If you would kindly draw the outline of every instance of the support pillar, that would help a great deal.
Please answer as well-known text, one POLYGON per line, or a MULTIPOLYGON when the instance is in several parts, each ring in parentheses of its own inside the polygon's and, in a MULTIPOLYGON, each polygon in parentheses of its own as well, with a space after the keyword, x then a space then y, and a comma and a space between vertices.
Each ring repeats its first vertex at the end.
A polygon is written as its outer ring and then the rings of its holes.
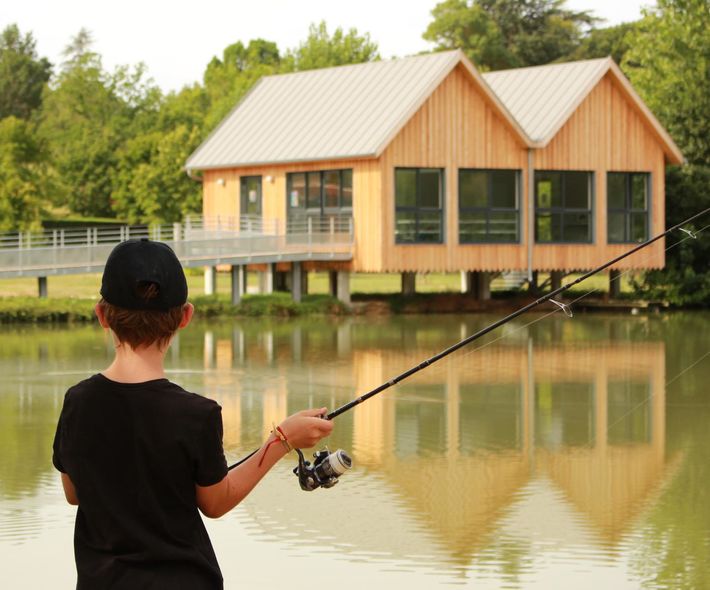
POLYGON ((338 297, 337 296, 338 272, 332 270, 328 272, 329 286, 329 294, 334 297, 338 297))
POLYGON ((539 294, 539 271, 532 271, 530 280, 529 285, 529 290, 532 295, 536 295, 539 294))
POLYGON ((562 285, 563 271, 551 271, 550 275, 551 289, 553 291, 560 288, 562 285))
POLYGON ((214 266, 205 267, 204 274, 204 295, 214 295, 217 290, 217 268, 214 266))
POLYGON ((234 305, 238 305, 241 301, 242 296, 246 293, 247 281, 246 270, 246 266, 242 265, 231 265, 231 303, 234 305))
POLYGON ((38 279, 38 296, 41 298, 48 298, 48 288, 47 277, 40 276, 38 279))
POLYGON ((414 295, 416 292, 416 272, 401 272, 401 291, 402 295, 414 295))
POLYGON ((302 281, 303 275, 302 270, 302 266, 300 262, 293 262, 291 272, 291 289, 292 297, 295 302, 300 302, 302 298, 302 281))
POLYGON ((347 305, 351 305, 350 282, 350 272, 346 271, 337 271, 336 280, 337 285, 336 290, 336 295, 338 300, 347 305))
POLYGON ((464 294, 468 294, 472 293, 472 272, 468 271, 460 271, 460 292, 464 294))
POLYGON ((621 272, 618 270, 609 270, 609 296, 612 298, 618 298, 621 293, 621 272))
POLYGON ((483 301, 491 300, 491 292, 490 288, 491 282, 491 273, 484 271, 476 271, 472 281, 475 289, 476 299, 483 301))
POLYGON ((273 293, 274 289, 274 284, 275 266, 274 262, 267 265, 267 270, 259 273, 259 277, 260 291, 261 294, 269 294, 273 293))

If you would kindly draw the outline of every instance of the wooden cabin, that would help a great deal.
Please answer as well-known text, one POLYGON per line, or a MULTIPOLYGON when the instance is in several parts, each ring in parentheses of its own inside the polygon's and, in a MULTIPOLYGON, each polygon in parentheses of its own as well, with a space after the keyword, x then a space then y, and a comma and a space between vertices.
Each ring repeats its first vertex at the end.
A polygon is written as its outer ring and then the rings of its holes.
MULTIPOLYGON (((357 272, 402 273, 403 291, 413 290, 415 273, 462 271, 469 281, 488 283, 493 273, 504 271, 551 271, 558 281, 563 273, 591 269, 665 229, 665 166, 684 161, 679 149, 610 58, 480 74, 460 50, 408 58, 263 77, 185 163, 190 175, 202 174, 204 215, 272 221, 286 229, 290 223, 322 223, 332 218, 352 218, 354 241, 351 261, 311 263, 309 268, 357 272)), ((650 269, 664 266, 664 242, 660 242, 618 264, 618 269, 650 269)))

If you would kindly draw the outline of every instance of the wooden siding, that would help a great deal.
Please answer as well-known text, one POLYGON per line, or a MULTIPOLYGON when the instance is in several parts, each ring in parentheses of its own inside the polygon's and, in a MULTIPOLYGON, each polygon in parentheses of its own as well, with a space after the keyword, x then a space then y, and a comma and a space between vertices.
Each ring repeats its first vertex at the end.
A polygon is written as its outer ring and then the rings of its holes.
POLYGON ((391 143, 380 158, 382 181, 382 222, 384 226, 382 260, 383 270, 429 272, 467 270, 498 270, 527 268, 527 255, 525 246, 527 221, 526 209, 521 206, 521 244, 483 245, 458 245, 458 168, 508 168, 521 170, 521 200, 526 191, 527 181, 523 172, 527 158, 527 149, 512 133, 508 124, 497 115, 462 67, 458 66, 441 84, 391 143), (423 167, 444 168, 444 201, 445 243, 440 245, 396 245, 394 239, 394 171, 395 167, 423 167))
MULTIPOLYGON (((540 270, 573 270, 590 269, 630 249, 629 244, 607 244, 607 217, 606 176, 608 171, 631 172, 646 172, 651 174, 650 209, 651 217, 650 236, 662 232, 665 224, 665 159, 663 149, 652 129, 622 92, 611 75, 607 74, 590 93, 546 148, 535 150, 535 170, 577 170, 593 172, 593 200, 594 240, 592 244, 562 245, 535 245, 533 253, 533 268, 540 270)), ((615 268, 661 268, 664 263, 664 241, 660 241, 620 263, 615 268)))
MULTIPOLYGON (((379 159, 335 160, 204 171, 204 215, 239 217, 239 178, 245 175, 262 175, 262 210, 264 219, 286 220, 286 174, 290 172, 353 168, 353 205, 355 236, 354 257, 349 269, 360 272, 438 272, 466 270, 526 270, 528 265, 528 150, 478 89, 468 73, 460 64, 454 69, 395 137, 379 159), (516 244, 458 244, 458 172, 459 168, 499 168, 520 170, 520 242, 516 244), (431 167, 444 169, 444 243, 439 245, 397 245, 394 240, 394 171, 396 167, 431 167)), ((628 98, 612 75, 606 74, 546 147, 533 150, 535 170, 583 170, 594 172, 593 195, 594 242, 590 244, 563 244, 535 245, 533 249, 533 270, 589 270, 628 250, 629 244, 607 244, 606 175, 608 171, 651 173, 651 236, 661 232, 665 224, 665 159, 663 149, 649 123, 628 98)), ((660 242, 618 264, 617 268, 658 268, 664 265, 664 242, 660 242)))
MULTIPOLYGON (((283 229, 287 215, 286 200, 286 177, 288 173, 310 171, 336 169, 353 169, 353 208, 355 235, 355 249, 353 263, 346 266, 350 269, 367 272, 381 270, 379 254, 382 230, 381 217, 379 211, 380 189, 380 174, 378 162, 374 160, 334 160, 328 161, 239 168, 224 170, 209 170, 204 173, 204 191, 203 212, 205 216, 221 216, 238 218, 240 214, 240 200, 239 196, 241 176, 262 176, 262 215, 264 220, 278 220, 283 229), (224 185, 218 184, 218 179, 224 179, 224 185), (271 182, 267 182, 268 176, 272 178, 271 182)), ((332 266, 325 263, 324 268, 332 266)))

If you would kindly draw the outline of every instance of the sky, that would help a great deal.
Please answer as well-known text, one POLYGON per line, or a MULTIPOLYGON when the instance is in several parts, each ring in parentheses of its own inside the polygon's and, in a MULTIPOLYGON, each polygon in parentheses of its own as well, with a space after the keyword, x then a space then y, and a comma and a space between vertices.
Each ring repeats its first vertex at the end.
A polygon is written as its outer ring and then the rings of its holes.
MULTIPOLYGON (((110 3, 98 0, 7 0, 0 4, 0 28, 15 23, 23 34, 31 31, 37 43, 38 53, 58 65, 62 60, 62 51, 82 26, 90 31, 95 41, 94 50, 102 55, 105 67, 112 70, 116 65, 145 63, 150 77, 165 91, 177 90, 185 85, 200 81, 206 66, 213 56, 221 56, 223 49, 236 41, 262 38, 276 42, 281 51, 295 47, 306 38, 309 24, 325 20, 331 33, 338 25, 346 30, 355 27, 359 33, 369 33, 384 58, 403 56, 431 49, 432 45, 421 38, 431 19, 430 13, 438 0, 230 0, 199 0, 192 2, 181 0, 124 0, 110 3)), ((575 10, 588 10, 611 25, 640 18, 641 6, 651 5, 652 0, 567 0, 566 7, 575 10)))

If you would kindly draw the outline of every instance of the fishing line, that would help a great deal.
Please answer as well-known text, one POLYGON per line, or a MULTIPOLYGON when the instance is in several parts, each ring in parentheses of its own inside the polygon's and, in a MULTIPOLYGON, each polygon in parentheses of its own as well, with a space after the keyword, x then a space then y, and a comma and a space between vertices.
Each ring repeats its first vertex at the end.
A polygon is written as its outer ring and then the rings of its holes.
MULTIPOLYGON (((598 292, 602 292, 601 288, 597 287, 588 291, 566 303, 562 303, 552 299, 550 301, 557 305, 555 308, 528 322, 519 326, 504 331, 496 337, 482 344, 464 352, 451 359, 454 368, 463 366, 463 362, 466 357, 475 353, 518 332, 526 329, 540 321, 544 320, 560 311, 564 311, 568 317, 572 317, 572 306, 579 301, 592 294, 598 292)), ((691 239, 696 239, 699 234, 710 228, 710 223, 704 227, 696 231, 694 235, 688 235, 664 249, 664 253, 678 246, 684 242, 691 239)), ((446 364, 433 369, 429 374, 434 373, 441 373, 447 369, 446 364)), ((618 281, 624 276, 635 271, 637 269, 626 269, 618 275, 618 281)), ((658 255, 656 254, 650 254, 639 262, 644 263, 658 255)))
MULTIPOLYGON (((331 420, 374 396, 408 378, 427 367, 518 317, 530 310, 571 288, 575 285, 608 268, 670 234, 681 227, 710 212, 708 208, 671 227, 603 264, 583 274, 573 281, 552 291, 469 336, 386 382, 331 412, 323 418, 331 420)), ((333 457, 341 452, 348 464, 346 469, 350 467, 350 458, 342 451, 328 455, 328 450, 319 452, 313 465, 305 461, 301 452, 297 450, 299 454, 299 466, 293 471, 298 475, 302 490, 312 490, 319 486, 328 487, 336 483, 338 474, 330 476, 326 472, 332 467, 336 472, 333 457), (328 475, 328 479, 323 484, 319 475, 328 475), (315 476, 315 487, 310 487, 314 482, 313 476, 315 476)), ((255 454, 257 450, 228 468, 233 469, 255 454)), ((588 295, 584 293, 578 300, 588 295)), ((560 310, 565 307, 558 304, 560 310)), ((689 237, 696 237, 689 233, 689 237)))
MULTIPOLYGON (((573 315, 571 307, 577 302, 594 293, 602 291, 598 286, 584 293, 567 303, 559 302, 553 299, 547 299, 557 306, 541 316, 522 325, 503 332, 495 338, 452 358, 449 367, 442 365, 429 373, 440 374, 453 364, 454 368, 460 368, 464 363, 465 358, 497 342, 529 327, 561 311, 570 319, 573 315)), ((691 239, 695 239, 710 227, 710 223, 695 232, 678 228, 687 235, 664 249, 665 253, 691 239)), ((653 399, 656 393, 651 394, 621 415, 613 422, 607 426, 607 433, 617 424, 653 399)), ((710 349, 703 355, 664 384, 664 391, 671 384, 700 363, 710 355, 710 349)), ((615 280, 621 281, 621 278, 637 269, 626 269, 620 273, 615 280)), ((641 260, 642 263, 654 258, 657 254, 650 254, 641 260)))

